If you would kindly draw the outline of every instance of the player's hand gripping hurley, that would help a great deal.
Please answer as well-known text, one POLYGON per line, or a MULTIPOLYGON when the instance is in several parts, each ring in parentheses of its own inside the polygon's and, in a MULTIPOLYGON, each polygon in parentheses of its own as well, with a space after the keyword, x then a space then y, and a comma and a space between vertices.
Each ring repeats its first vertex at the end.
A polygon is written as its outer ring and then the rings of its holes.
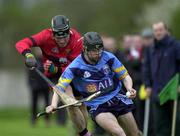
MULTIPOLYGON (((71 106, 78 106, 78 105, 83 103, 84 102, 89 101, 98 96, 101 94, 101 91, 99 91, 95 93, 86 98, 76 101, 78 102, 63 105, 53 109, 53 111, 55 111, 71 106)), ((41 112, 37 114, 37 118, 38 118, 43 115, 48 114, 48 112, 47 114, 45 110, 44 112, 41 112)))

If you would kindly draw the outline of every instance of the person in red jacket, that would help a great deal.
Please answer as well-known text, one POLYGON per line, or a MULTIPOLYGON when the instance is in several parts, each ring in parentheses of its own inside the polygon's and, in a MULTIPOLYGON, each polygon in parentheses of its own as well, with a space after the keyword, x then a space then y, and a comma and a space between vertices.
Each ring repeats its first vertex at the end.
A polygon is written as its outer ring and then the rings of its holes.
MULTIPOLYGON (((83 45, 80 34, 75 30, 76 29, 70 28, 69 21, 69 20, 66 16, 62 15, 57 15, 52 18, 51 27, 52 28, 45 29, 38 33, 29 37, 25 38, 21 40, 16 43, 16 48, 20 54, 22 54, 25 58, 25 63, 28 68, 32 69, 36 67, 37 66, 37 62, 35 57, 32 53, 31 51, 31 47, 39 47, 42 51, 44 67, 44 74, 51 79, 56 83, 57 83, 58 79, 61 74, 70 63, 81 53, 83 46, 83 45)), ((90 135, 86 127, 87 126, 86 119, 87 115, 85 115, 85 110, 83 111, 84 108, 70 107, 72 108, 69 108, 70 115, 75 126, 77 126, 77 131, 79 132, 80 136, 84 136, 84 135, 88 136, 90 135)), ((71 83, 71 87, 68 88, 68 92, 73 92, 71 91, 75 89, 71 83)), ((78 94, 74 93, 78 91, 73 91, 75 97, 80 95, 78 94)), ((54 105, 55 108, 58 105, 54 105)))

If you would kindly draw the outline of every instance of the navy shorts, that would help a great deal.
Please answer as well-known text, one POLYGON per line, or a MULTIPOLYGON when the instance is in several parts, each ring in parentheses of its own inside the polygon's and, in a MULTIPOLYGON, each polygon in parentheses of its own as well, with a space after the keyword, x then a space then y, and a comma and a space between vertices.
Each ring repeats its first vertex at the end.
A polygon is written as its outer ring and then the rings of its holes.
POLYGON ((88 110, 93 120, 95 121, 95 118, 98 114, 108 112, 112 113, 116 118, 127 113, 132 111, 135 107, 133 103, 131 104, 126 105, 128 104, 126 104, 116 97, 113 97, 113 98, 106 102, 100 105, 95 109, 90 109, 88 106, 88 110))

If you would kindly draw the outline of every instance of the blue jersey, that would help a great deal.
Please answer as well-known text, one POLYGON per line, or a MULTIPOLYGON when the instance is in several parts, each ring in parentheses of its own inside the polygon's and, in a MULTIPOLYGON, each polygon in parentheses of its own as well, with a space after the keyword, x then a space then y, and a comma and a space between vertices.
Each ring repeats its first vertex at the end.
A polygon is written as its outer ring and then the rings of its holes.
MULTIPOLYGON (((66 69, 61 76, 57 85, 63 92, 64 90, 70 83, 72 81, 76 89, 80 92, 83 97, 86 97, 97 91, 102 90, 103 94, 88 102, 85 102, 85 105, 90 106, 90 107, 97 106, 101 104, 106 102, 111 99, 115 96, 119 95, 119 91, 121 90, 122 83, 121 85, 121 80, 125 78, 128 74, 127 70, 126 69, 122 63, 111 53, 105 51, 104 50, 100 59, 96 65, 92 65, 87 62, 82 54, 77 57, 66 69)), ((130 99, 129 99, 125 102, 132 104, 130 99)), ((122 95, 123 99, 125 100, 125 96, 122 95)))

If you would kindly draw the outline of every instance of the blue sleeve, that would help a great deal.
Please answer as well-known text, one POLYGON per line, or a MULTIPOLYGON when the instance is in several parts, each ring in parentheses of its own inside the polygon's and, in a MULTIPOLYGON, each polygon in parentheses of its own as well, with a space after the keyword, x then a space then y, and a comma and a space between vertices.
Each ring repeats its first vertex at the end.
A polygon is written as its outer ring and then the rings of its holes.
POLYGON ((128 72, 126 68, 125 69, 124 65, 117 59, 118 58, 113 55, 113 60, 114 60, 112 65, 112 69, 115 73, 117 76, 119 80, 123 80, 128 74, 128 72))
POLYGON ((71 68, 66 67, 68 68, 64 71, 59 79, 57 86, 61 91, 65 92, 65 90, 69 85, 73 79, 74 77, 74 75, 70 69, 71 68))

